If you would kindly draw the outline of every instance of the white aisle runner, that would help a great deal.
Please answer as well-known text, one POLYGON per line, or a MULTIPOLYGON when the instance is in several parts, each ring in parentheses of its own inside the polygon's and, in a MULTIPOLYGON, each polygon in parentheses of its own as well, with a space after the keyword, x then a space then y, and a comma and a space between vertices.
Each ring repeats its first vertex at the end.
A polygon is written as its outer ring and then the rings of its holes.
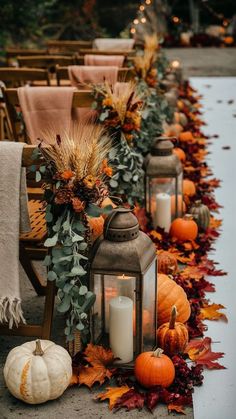
POLYGON ((225 352, 225 358, 218 360, 228 369, 222 370, 204 371, 205 378, 203 386, 195 389, 194 398, 194 419, 236 419, 236 413, 236 78, 228 78, 224 77, 216 78, 191 78, 191 84, 204 96, 202 100, 204 120, 208 125, 203 128, 204 133, 212 135, 218 134, 219 138, 213 139, 209 149, 211 153, 208 157, 208 161, 214 172, 214 176, 222 180, 221 188, 216 189, 216 196, 217 202, 224 206, 217 217, 223 219, 223 224, 221 235, 215 243, 215 250, 212 254, 212 259, 220 263, 217 267, 228 272, 228 276, 208 278, 216 285, 216 292, 207 294, 211 302, 220 303, 226 307, 225 311, 228 318, 228 324, 221 321, 206 321, 208 328, 205 335, 211 337, 214 342, 212 351, 225 352), (221 149, 228 145, 230 149, 221 149))

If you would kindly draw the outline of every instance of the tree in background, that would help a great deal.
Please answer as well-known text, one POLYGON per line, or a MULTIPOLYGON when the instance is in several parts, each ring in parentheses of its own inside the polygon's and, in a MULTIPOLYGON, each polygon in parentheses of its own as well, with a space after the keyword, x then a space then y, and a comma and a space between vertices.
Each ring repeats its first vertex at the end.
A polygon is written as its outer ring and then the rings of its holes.
POLYGON ((96 9, 96 0, 26 0, 22 1, 16 0, 1 0, 1 24, 0 45, 2 48, 6 45, 20 45, 31 46, 44 44, 46 38, 65 39, 91 39, 103 33, 102 29, 98 26, 98 19, 96 9))

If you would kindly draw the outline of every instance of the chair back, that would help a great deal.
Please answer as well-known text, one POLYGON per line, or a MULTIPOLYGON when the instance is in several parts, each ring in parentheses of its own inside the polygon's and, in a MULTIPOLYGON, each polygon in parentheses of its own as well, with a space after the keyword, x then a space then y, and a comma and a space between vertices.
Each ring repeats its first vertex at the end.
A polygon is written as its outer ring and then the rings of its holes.
MULTIPOLYGON (((57 85, 59 86, 64 85, 70 85, 68 69, 68 67, 61 66, 57 65, 56 67, 56 71, 57 85)), ((133 79, 134 77, 134 69, 130 67, 125 67, 123 68, 119 68, 118 73, 118 81, 126 82, 133 79)))
POLYGON ((31 67, 36 68, 47 69, 54 74, 55 70, 55 65, 67 66, 75 64, 75 58, 74 56, 52 55, 41 55, 39 56, 17 56, 17 59, 20 67, 31 67))
POLYGON ((103 50, 93 49, 81 48, 79 51, 79 55, 82 56, 89 54, 96 55, 122 55, 126 57, 130 57, 135 56, 136 52, 135 50, 103 50))
POLYGON ((37 81, 44 82, 44 85, 50 85, 48 70, 35 68, 28 68, 0 67, 0 80, 4 82, 7 87, 17 87, 22 86, 26 84, 32 84, 37 85, 37 81))
MULTIPOLYGON (((15 141, 20 141, 24 142, 29 143, 26 133, 23 119, 22 115, 20 111, 20 107, 17 89, 15 88, 10 88, 8 89, 3 89, 3 95, 5 100, 7 111, 9 118, 11 126, 11 139, 15 141)), ((80 91, 75 91, 73 97, 72 108, 91 108, 92 103, 94 102, 94 98, 92 94, 91 95, 91 90, 82 90, 80 91)))
POLYGON ((5 53, 6 51, 6 58, 7 64, 8 66, 13 65, 15 66, 17 56, 32 56, 43 55, 47 54, 47 50, 45 49, 33 49, 13 48, 6 48, 5 53))
POLYGON ((82 48, 92 48, 93 41, 72 40, 74 41, 51 40, 50 40, 46 42, 48 53, 51 54, 65 53, 69 54, 77 52, 82 48))

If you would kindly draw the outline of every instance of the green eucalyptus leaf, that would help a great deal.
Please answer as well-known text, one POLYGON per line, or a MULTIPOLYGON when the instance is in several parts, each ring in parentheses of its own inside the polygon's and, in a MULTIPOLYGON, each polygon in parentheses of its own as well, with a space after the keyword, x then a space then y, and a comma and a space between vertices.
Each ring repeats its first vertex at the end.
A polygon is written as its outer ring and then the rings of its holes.
POLYGON ((50 255, 46 255, 44 260, 43 263, 44 266, 50 266, 51 262, 51 256, 50 255))
POLYGON ((41 173, 38 171, 36 171, 36 175, 35 178, 36 182, 40 182, 40 181, 42 177, 41 178, 41 173))
MULTIPOLYGON (((46 221, 50 223, 51 222, 53 221, 53 214, 50 212, 46 212, 45 217, 46 221)), ((53 229, 55 232, 54 228, 53 229)))
POLYGON ((84 237, 79 235, 75 233, 74 233, 72 237, 72 243, 78 242, 79 241, 83 241, 84 239, 84 237))
POLYGON ((83 295, 87 294, 88 290, 88 288, 84 285, 82 285, 79 290, 79 294, 82 295, 83 295))
POLYGON ((64 313, 68 311, 70 307, 71 303, 71 296, 69 294, 65 294, 65 295, 62 300, 60 304, 57 306, 57 310, 62 313, 64 313))
POLYGON ((56 273, 55 272, 50 270, 50 272, 49 270, 47 274, 47 278, 49 281, 53 281, 57 279, 58 278, 56 273))
POLYGON ((80 331, 84 330, 84 326, 81 322, 76 325, 76 329, 78 329, 80 331))
POLYGON ((56 233, 53 237, 49 238, 48 237, 44 244, 45 247, 52 247, 56 245, 58 240, 58 234, 56 233))

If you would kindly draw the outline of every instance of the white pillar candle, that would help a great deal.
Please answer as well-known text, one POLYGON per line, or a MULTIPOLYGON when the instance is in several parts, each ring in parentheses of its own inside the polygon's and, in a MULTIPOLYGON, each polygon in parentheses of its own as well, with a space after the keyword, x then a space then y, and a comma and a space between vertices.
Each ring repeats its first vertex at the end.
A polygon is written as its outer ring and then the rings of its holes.
POLYGON ((165 193, 158 193, 156 196, 156 222, 156 226, 158 226, 162 228, 167 232, 169 232, 171 223, 171 196, 165 193))
POLYGON ((109 333, 109 304, 111 299, 120 295, 131 298, 132 300, 134 299, 135 281, 135 277, 127 276, 123 274, 124 275, 116 276, 113 275, 105 276, 105 329, 106 333, 109 333))
POLYGON ((110 300, 109 309, 109 332, 110 346, 113 352, 115 357, 120 358, 119 363, 127 363, 133 361, 133 302, 129 297, 120 296, 110 300))

